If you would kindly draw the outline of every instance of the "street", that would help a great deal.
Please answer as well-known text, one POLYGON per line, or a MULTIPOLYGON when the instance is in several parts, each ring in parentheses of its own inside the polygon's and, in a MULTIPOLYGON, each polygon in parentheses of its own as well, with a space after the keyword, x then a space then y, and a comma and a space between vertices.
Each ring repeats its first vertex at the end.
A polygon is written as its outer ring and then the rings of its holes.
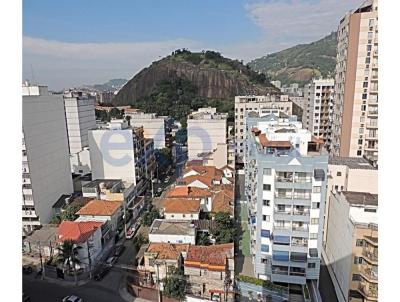
POLYGON ((320 275, 319 286, 320 295, 321 295, 323 301, 336 302, 338 301, 335 290, 326 265, 324 261, 323 257, 321 257, 320 275))

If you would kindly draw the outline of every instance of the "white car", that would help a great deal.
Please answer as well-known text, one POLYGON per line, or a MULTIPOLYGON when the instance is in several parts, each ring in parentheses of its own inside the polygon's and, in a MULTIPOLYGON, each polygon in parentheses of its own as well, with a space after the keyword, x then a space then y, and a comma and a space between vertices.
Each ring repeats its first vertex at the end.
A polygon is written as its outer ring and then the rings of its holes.
POLYGON ((136 230, 136 225, 132 226, 128 229, 126 236, 126 239, 132 239, 134 237, 136 230))
POLYGON ((75 295, 69 295, 71 296, 67 296, 63 298, 62 302, 83 302, 83 299, 75 295))

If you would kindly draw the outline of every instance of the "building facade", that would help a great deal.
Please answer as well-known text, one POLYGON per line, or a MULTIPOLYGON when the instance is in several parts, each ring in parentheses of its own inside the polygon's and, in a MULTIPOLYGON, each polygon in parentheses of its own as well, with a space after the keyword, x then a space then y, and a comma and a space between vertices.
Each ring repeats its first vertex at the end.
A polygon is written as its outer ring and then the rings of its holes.
POLYGON ((307 101, 306 100, 307 105, 306 124, 303 126, 316 136, 323 139, 328 150, 330 149, 331 135, 331 128, 333 116, 333 107, 334 85, 334 79, 313 79, 310 84, 306 85, 305 89, 307 101))
POLYGON ((332 153, 337 156, 354 157, 365 157, 377 165, 378 158, 378 0, 366 0, 358 9, 345 15, 338 26, 338 40, 336 64, 334 110, 332 133, 332 153))
POLYGON ((287 95, 283 95, 279 96, 273 95, 272 96, 268 95, 269 96, 235 96, 235 129, 236 157, 237 161, 241 161, 243 157, 244 153, 244 149, 246 134, 246 114, 250 112, 254 112, 262 116, 272 114, 278 114, 280 111, 288 115, 292 115, 293 105, 289 100, 287 95))
POLYGON ((189 115, 187 120, 188 146, 188 156, 189 160, 198 159, 202 159, 202 155, 212 152, 217 148, 218 144, 227 144, 227 114, 223 113, 217 113, 215 108, 207 108, 201 108, 197 111, 193 112, 189 115))
POLYGON ((330 195, 330 210, 331 214, 328 219, 327 238, 325 246, 325 261, 330 269, 329 272, 334 285, 337 297, 340 302, 347 301, 367 302, 378 301, 378 196, 374 194, 358 192, 344 191, 340 192, 334 190, 330 195))
POLYGON ((125 113, 125 117, 129 117, 129 121, 131 126, 136 127, 143 127, 144 131, 144 137, 149 138, 154 140, 154 149, 162 149, 167 147, 171 147, 172 142, 171 127, 170 118, 163 116, 158 116, 154 113, 145 113, 135 110, 130 110, 126 109, 124 113, 125 113))
POLYGON ((120 126, 113 129, 98 129, 89 131, 90 160, 92 168, 92 179, 120 179, 134 184, 135 186, 144 181, 152 178, 156 166, 154 154, 154 145, 152 139, 145 139, 143 133, 143 127, 130 128, 124 125, 118 124, 120 126))
POLYGON ((63 100, 62 95, 51 95, 47 90, 47 86, 30 86, 28 85, 23 86, 23 117, 22 160, 22 193, 23 197, 22 210, 22 223, 25 230, 30 231, 43 224, 47 224, 53 216, 52 207, 53 203, 63 194, 68 194, 73 192, 72 179, 70 169, 68 141, 63 100))
POLYGON ((324 219, 326 185, 327 179, 328 155, 323 152, 323 142, 315 137, 307 130, 301 128, 301 123, 292 118, 280 118, 274 115, 247 118, 247 127, 245 163, 245 191, 250 218, 251 248, 255 270, 255 276, 261 279, 285 283, 303 285, 309 280, 318 283, 319 277, 324 219))

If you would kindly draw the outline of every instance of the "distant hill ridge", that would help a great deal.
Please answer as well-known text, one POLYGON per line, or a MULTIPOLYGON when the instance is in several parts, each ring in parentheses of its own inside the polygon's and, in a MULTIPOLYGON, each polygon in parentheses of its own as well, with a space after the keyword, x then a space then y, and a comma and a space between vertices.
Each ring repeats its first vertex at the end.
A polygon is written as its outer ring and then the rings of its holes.
POLYGON ((337 48, 336 32, 332 32, 331 34, 317 41, 307 44, 301 44, 251 61, 248 65, 255 71, 266 73, 271 80, 280 80, 284 84, 288 84, 296 82, 302 85, 308 82, 314 77, 324 76, 322 77, 333 76, 336 62, 336 46, 337 48))

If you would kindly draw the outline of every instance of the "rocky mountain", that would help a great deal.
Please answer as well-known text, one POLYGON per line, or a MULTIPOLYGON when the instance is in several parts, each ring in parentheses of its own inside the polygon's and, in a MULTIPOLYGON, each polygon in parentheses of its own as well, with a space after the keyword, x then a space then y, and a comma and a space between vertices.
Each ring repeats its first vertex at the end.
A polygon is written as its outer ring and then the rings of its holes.
POLYGON ((200 98, 208 100, 212 99, 231 100, 233 103, 233 97, 236 95, 252 93, 256 94, 279 93, 270 83, 265 76, 254 71, 249 67, 236 60, 225 58, 218 53, 213 51, 205 51, 198 53, 193 53, 185 49, 175 51, 170 55, 158 61, 152 63, 149 67, 145 68, 128 81, 115 97, 113 103, 116 105, 131 105, 136 106, 139 100, 149 96, 156 90, 160 83, 173 82, 180 80, 187 81, 191 84, 192 88, 196 90, 195 95, 200 98))
POLYGON ((85 85, 84 87, 90 88, 102 91, 112 91, 120 89, 121 87, 127 83, 127 80, 126 79, 122 79, 118 78, 120 79, 112 79, 103 84, 85 85))
POLYGON ((280 80, 284 84, 288 84, 296 82, 300 84, 304 84, 309 81, 314 77, 322 76, 326 77, 333 74, 335 69, 336 51, 337 42, 336 39, 336 32, 332 32, 331 34, 315 42, 307 44, 301 44, 254 60, 249 63, 250 67, 256 71, 266 73, 271 80, 280 80))

